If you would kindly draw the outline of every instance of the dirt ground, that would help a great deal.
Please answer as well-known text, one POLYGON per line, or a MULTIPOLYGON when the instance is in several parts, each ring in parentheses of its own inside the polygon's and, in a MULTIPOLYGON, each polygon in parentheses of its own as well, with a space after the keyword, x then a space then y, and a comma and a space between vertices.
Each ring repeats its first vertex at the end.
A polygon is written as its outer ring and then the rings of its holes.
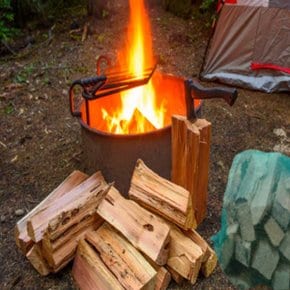
MULTIPOLYGON (((17 220, 36 205, 75 169, 85 170, 82 160, 82 149, 79 123, 70 115, 67 90, 71 81, 77 78, 94 75, 96 56, 106 53, 114 54, 122 42, 122 36, 127 22, 128 10, 121 0, 116 2, 109 13, 109 17, 95 22, 94 28, 85 42, 81 42, 78 37, 72 37, 69 32, 72 19, 57 22, 48 40, 41 40, 21 51, 19 57, 0 59, 0 77, 1 81, 0 94, 0 214, 1 218, 0 229, 0 289, 75 289, 70 273, 71 264, 58 274, 45 277, 40 277, 16 247, 14 240, 14 227, 17 220)), ((210 170, 208 216, 198 230, 207 240, 219 230, 223 195, 231 162, 236 154, 249 148, 269 151, 278 150, 290 156, 290 97, 286 94, 267 94, 239 89, 239 98, 233 108, 229 107, 221 100, 206 101, 203 108, 203 114, 213 125, 210 170), (288 136, 278 136, 276 129, 282 129, 288 136)), ((153 30, 154 49, 160 60, 159 70, 180 76, 197 77, 210 31, 202 16, 196 16, 188 20, 178 18, 156 6, 149 9, 153 30)), ((235 289, 228 281, 219 267, 209 279, 200 278, 194 288, 188 284, 178 286, 171 282, 170 289, 235 289)), ((86 20, 81 11, 74 17, 82 26, 86 20)), ((36 37, 46 39, 48 31, 40 31, 36 37)))

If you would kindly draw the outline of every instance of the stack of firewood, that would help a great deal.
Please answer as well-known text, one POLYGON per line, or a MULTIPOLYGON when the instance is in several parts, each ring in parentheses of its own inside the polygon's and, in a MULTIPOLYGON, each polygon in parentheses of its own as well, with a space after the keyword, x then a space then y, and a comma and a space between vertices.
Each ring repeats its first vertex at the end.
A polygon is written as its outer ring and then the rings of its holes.
POLYGON ((224 200, 224 206, 222 222, 222 228, 215 238, 221 267, 233 283, 244 289, 248 289, 257 285, 266 285, 276 290, 290 289, 290 166, 290 159, 285 156, 275 153, 266 153, 250 150, 241 153, 235 157, 230 173, 224 200))
POLYGON ((57 272, 74 259, 72 274, 77 285, 82 289, 166 289, 172 277, 179 284, 184 278, 194 285, 200 272, 207 278, 215 268, 217 261, 216 255, 204 239, 194 230, 196 224, 192 207, 192 195, 182 187, 162 178, 148 168, 142 161, 138 159, 132 178, 129 193, 129 199, 124 198, 113 185, 106 182, 99 171, 90 177, 78 171, 74 172, 35 208, 16 224, 16 242, 18 246, 34 267, 42 276, 57 272))

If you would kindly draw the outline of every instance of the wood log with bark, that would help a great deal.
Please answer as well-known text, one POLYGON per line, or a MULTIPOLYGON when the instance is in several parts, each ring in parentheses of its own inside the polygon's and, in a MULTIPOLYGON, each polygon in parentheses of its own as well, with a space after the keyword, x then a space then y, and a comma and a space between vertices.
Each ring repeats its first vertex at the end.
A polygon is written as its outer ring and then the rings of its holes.
POLYGON ((196 223, 192 208, 191 194, 183 188, 161 177, 146 166, 143 161, 139 159, 136 164, 131 181, 131 185, 129 191, 129 198, 135 201, 150 211, 159 215, 179 226, 184 229, 187 229, 196 227, 196 223))

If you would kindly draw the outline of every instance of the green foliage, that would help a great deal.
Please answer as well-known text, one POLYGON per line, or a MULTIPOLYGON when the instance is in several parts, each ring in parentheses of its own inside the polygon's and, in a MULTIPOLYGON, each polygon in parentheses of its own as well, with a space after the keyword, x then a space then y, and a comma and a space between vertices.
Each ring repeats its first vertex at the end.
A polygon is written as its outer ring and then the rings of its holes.
POLYGON ((12 27, 13 19, 14 21, 14 15, 11 6, 11 0, 1 0, 0 3, 0 41, 6 41, 10 39, 17 31, 16 29, 12 27))
POLYGON ((203 0, 201 6, 199 7, 203 10, 208 10, 213 9, 213 8, 217 2, 217 0, 203 0))
POLYGON ((4 109, 4 113, 7 115, 9 115, 13 113, 14 111, 14 107, 12 103, 9 103, 4 109))
POLYGON ((22 2, 22 8, 27 14, 32 13, 38 16, 38 18, 42 18, 45 21, 61 16, 63 13, 64 9, 77 5, 80 5, 84 3, 84 0, 80 1, 74 0, 69 1, 61 0, 21 0, 22 2))
POLYGON ((15 76, 14 81, 14 82, 19 83, 29 83, 29 77, 31 76, 35 69, 33 62, 25 67, 15 76))

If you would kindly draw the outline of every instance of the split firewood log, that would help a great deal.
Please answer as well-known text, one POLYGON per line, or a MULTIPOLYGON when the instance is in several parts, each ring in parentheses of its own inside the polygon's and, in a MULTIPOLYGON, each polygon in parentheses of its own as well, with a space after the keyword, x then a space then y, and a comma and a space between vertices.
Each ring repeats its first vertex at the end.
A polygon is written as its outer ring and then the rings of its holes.
POLYGON ((40 275, 45 276, 52 272, 48 264, 44 258, 43 257, 41 249, 41 246, 37 244, 33 244, 33 245, 28 252, 27 251, 26 257, 37 271, 40 275))
POLYGON ((129 198, 135 201, 142 206, 154 213, 158 214, 184 229, 187 229, 196 227, 196 223, 193 210, 192 209, 192 204, 191 195, 189 191, 161 177, 146 166, 142 160, 138 160, 135 167, 131 181, 131 184, 129 192, 129 198))
POLYGON ((97 231, 86 233, 86 241, 92 245, 99 254, 100 258, 107 267, 113 273, 120 283, 125 289, 130 289, 135 290, 139 289, 150 290, 148 289, 154 290, 156 282, 157 273, 155 270, 147 261, 137 249, 133 247, 130 243, 108 224, 104 223, 97 231))
POLYGON ((195 243, 199 246, 203 253, 203 257, 201 267, 201 271, 204 276, 206 278, 210 276, 213 272, 217 265, 217 256, 213 249, 212 249, 209 245, 199 234, 196 230, 192 229, 191 230, 185 231, 184 230, 184 234, 188 237, 195 243))
POLYGON ((172 279, 179 285, 183 283, 184 279, 183 277, 170 267, 168 266, 166 266, 166 267, 171 275, 172 279))
POLYGON ((189 238, 183 234, 183 233, 180 229, 173 225, 172 226, 170 232, 170 246, 169 257, 167 263, 168 267, 173 270, 184 278, 190 281, 191 284, 195 284, 200 271, 203 258, 203 252, 200 246, 198 245, 189 238))
POLYGON ((125 199, 117 190, 116 188, 112 187, 97 209, 97 213, 106 221, 125 236, 133 245, 157 264, 160 265, 164 265, 167 261, 169 249, 169 243, 170 239, 169 234, 170 228, 159 218, 141 207, 133 201, 125 199))
POLYGON ((211 123, 203 119, 198 119, 194 122, 187 120, 185 116, 172 116, 172 173, 171 180, 175 183, 187 189, 191 193, 192 206, 196 219, 197 225, 201 223, 206 216, 207 209, 208 191, 209 156, 210 151, 211 123))
MULTIPOLYGON (((27 225, 27 229, 28 233, 32 240, 36 243, 42 241, 43 233, 47 230, 49 222, 56 218, 55 217, 60 215, 64 212, 68 211, 75 207, 77 208, 78 203, 85 201, 94 193, 99 190, 102 186, 107 185, 103 177, 99 171, 89 178, 75 187, 69 192, 63 196, 58 199, 57 202, 51 204, 35 214, 28 220, 27 225)), ((51 228, 59 226, 56 220, 51 224, 51 228)))
POLYGON ((79 288, 83 290, 90 290, 94 289, 99 290, 124 290, 126 289, 122 286, 114 275, 106 266, 102 261, 98 254, 85 240, 81 240, 79 243, 74 261, 72 273, 74 279, 79 288))
POLYGON ((28 234, 27 229, 27 221, 33 217, 34 215, 48 207, 50 203, 56 202, 57 199, 61 197, 67 193, 82 182, 89 176, 79 171, 74 171, 54 190, 41 202, 25 216, 22 219, 18 221, 15 227, 15 237, 16 243, 19 248, 25 256, 32 247, 33 247, 34 243, 28 234))
POLYGON ((171 279, 171 275, 169 271, 164 267, 160 267, 157 270, 156 282, 154 290, 166 290, 168 287, 170 283, 171 279))
POLYGON ((63 206, 63 210, 50 221, 43 235, 42 244, 42 249, 43 255, 54 272, 58 272, 62 268, 74 257, 78 241, 89 231, 97 229, 103 222, 103 219, 95 212, 98 206, 107 193, 111 186, 106 184, 105 182, 100 182, 91 187, 91 186, 84 191, 82 191, 79 197, 70 203, 63 206))

